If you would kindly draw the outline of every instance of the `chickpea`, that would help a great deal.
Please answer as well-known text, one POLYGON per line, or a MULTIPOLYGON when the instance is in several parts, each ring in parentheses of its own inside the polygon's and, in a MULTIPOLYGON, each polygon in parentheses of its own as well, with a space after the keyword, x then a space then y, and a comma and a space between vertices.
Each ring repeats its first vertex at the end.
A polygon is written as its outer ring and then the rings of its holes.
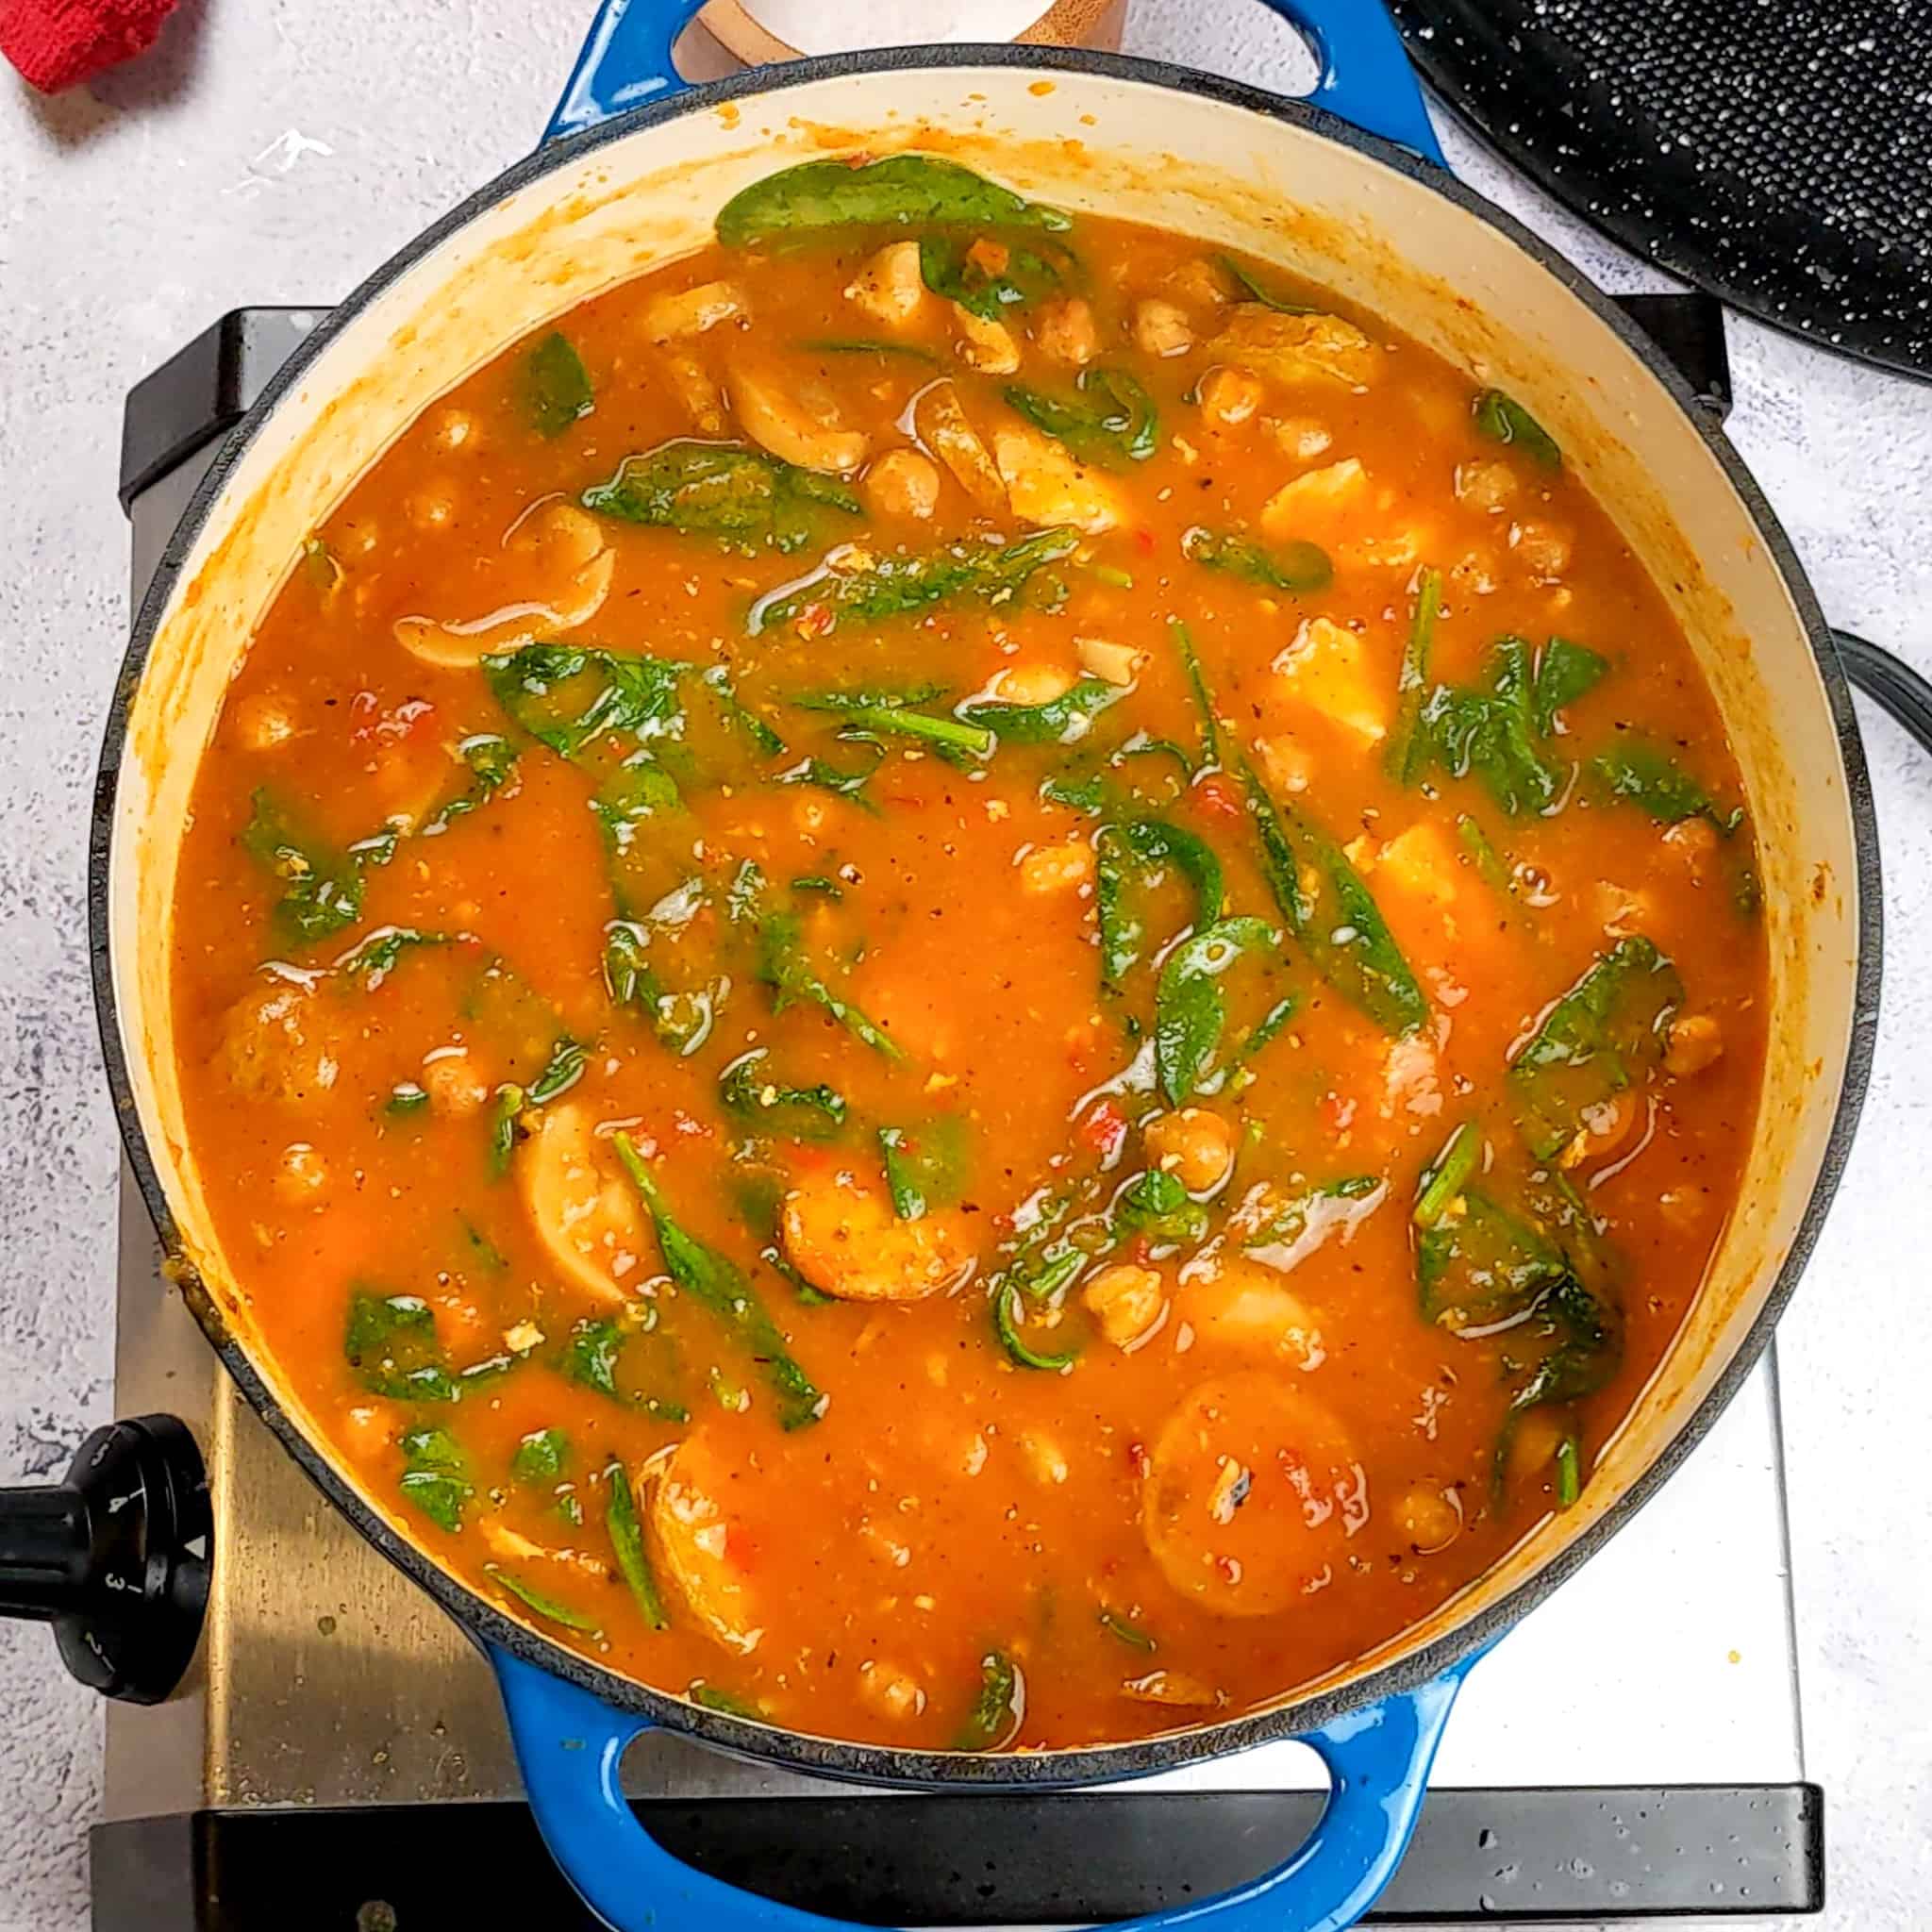
POLYGON ((1074 677, 1060 667, 1041 662, 1012 665, 1002 670, 993 681, 991 691, 1000 702, 1034 708, 1051 702, 1072 689, 1074 677))
POLYGON ((1034 339, 1043 354, 1053 359, 1075 367, 1083 367, 1092 360, 1098 350, 1098 334, 1091 306, 1083 298, 1070 297, 1048 304, 1041 310, 1034 331, 1034 339))
POLYGON ((1096 638, 1075 637, 1075 654, 1083 671, 1110 684, 1125 688, 1133 683, 1146 655, 1131 646, 1096 638))
POLYGON ((1275 442, 1285 455, 1298 461, 1311 461, 1328 451, 1333 445, 1333 433, 1323 424, 1311 418, 1295 417, 1275 420, 1271 426, 1275 442))
POLYGON ((867 469, 861 486, 869 506, 878 514, 925 518, 932 517, 939 498, 940 477, 937 467, 924 455, 912 449, 894 449, 880 456, 867 469))
POLYGON ((1137 304, 1133 315, 1132 331, 1137 346, 1144 353, 1165 358, 1186 354, 1194 346, 1194 332, 1185 311, 1174 303, 1159 298, 1146 298, 1137 304))
POLYGON ((1519 479, 1508 462, 1496 459, 1483 459, 1457 464, 1455 474, 1455 492, 1458 500, 1478 510, 1492 514, 1502 512, 1515 497, 1519 489, 1519 479))
POLYGON ((1238 425, 1248 420, 1259 406, 1264 392, 1261 380, 1249 371, 1223 365, 1210 371, 1200 385, 1199 398, 1202 413, 1211 422, 1226 426, 1238 425))
POLYGON ((453 453, 460 449, 475 450, 481 441, 481 427, 475 416, 468 410, 451 407, 442 411, 436 420, 433 437, 436 445, 444 452, 453 453))
POLYGON ((1107 1341, 1125 1352, 1133 1350, 1156 1332, 1167 1309, 1167 1299, 1163 1279, 1156 1270, 1118 1263, 1104 1269, 1082 1290, 1082 1303, 1093 1314, 1107 1341))
POLYGON ((1568 568, 1573 553, 1573 535, 1563 527, 1535 520, 1531 520, 1512 525, 1509 538, 1511 548, 1538 577, 1547 579, 1558 577, 1568 568))
POLYGON ((255 752, 266 752, 277 749, 291 741, 296 733, 296 715, 291 705, 280 697, 265 693, 257 693, 244 698, 237 705, 234 715, 236 736, 243 748, 255 752))
POLYGON ((1074 840, 1061 844, 1036 846, 1025 852, 1019 861, 1021 890, 1030 895, 1042 896, 1087 889, 1091 882, 1095 868, 1093 852, 1083 841, 1074 840))
POLYGON ((926 1701, 924 1691, 916 1679, 904 1671, 890 1666, 868 1662, 860 1670, 860 1694, 868 1705, 881 1715, 896 1722, 909 1720, 923 1712, 926 1701))
POLYGON ((312 1205, 328 1182, 327 1165, 323 1156, 309 1143, 296 1142, 285 1147, 273 1181, 274 1191, 278 1199, 291 1206, 312 1205))
POLYGON ((445 1053, 429 1060, 424 1070, 421 1083, 429 1095, 431 1108, 438 1113, 455 1118, 470 1117, 481 1108, 489 1096, 489 1089, 465 1053, 445 1053))
POLYGON ((1204 1193, 1223 1185, 1233 1166, 1235 1131, 1225 1120, 1205 1109, 1191 1107, 1158 1118, 1145 1128, 1144 1138, 1149 1152, 1160 1167, 1174 1174, 1191 1193, 1204 1193))
POLYGON ((1396 1521, 1401 1533, 1420 1555, 1435 1554, 1455 1541, 1463 1527, 1461 1512, 1453 1491, 1419 1485, 1409 1489, 1400 1499, 1396 1507, 1396 1521))
POLYGON ((1665 1070, 1675 1077, 1688 1077, 1705 1070, 1720 1058, 1724 1051, 1721 1026, 1714 1016, 1699 1013, 1680 1013, 1672 1022, 1664 1061, 1665 1070))
POLYGON ((420 529, 433 532, 446 529, 455 520, 457 508, 454 499, 446 491, 432 487, 416 491, 408 500, 408 512, 412 523, 420 529))
POLYGON ((1566 1170, 1607 1157, 1622 1148, 1638 1126, 1644 1111, 1637 1091, 1628 1088, 1583 1110, 1578 1131, 1558 1157, 1558 1165, 1566 1170))
POLYGON ((1046 1487, 1065 1484, 1070 1474, 1069 1465, 1056 1440, 1043 1431, 1027 1430, 1020 1437, 1020 1448, 1032 1479, 1046 1487))

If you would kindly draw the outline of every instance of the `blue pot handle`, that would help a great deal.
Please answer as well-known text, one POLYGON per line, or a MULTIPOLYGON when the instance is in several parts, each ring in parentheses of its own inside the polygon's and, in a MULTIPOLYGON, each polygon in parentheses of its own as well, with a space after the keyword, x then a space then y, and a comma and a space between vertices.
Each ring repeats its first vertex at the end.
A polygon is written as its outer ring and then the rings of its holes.
MULTIPOLYGON (((709 1932, 855 1932, 855 1928, 728 1886, 673 1858, 639 1825, 621 1789, 620 1769, 625 1748, 651 1724, 493 1645, 489 1653, 504 1697, 516 1755, 535 1820, 553 1857, 590 1908, 617 1932, 704 1924, 709 1932)), ((1311 1835, 1284 1861, 1244 1887, 1163 1913, 1128 1921, 1109 1932, 1170 1932, 1184 1925, 1220 1932, 1336 1932, 1357 1922, 1392 1874, 1413 1833, 1436 1750, 1473 1655, 1424 1687, 1367 1707, 1301 1739, 1322 1757, 1331 1778, 1331 1795, 1311 1835)))
MULTIPOLYGON (((1322 67, 1311 101, 1362 130, 1391 140, 1441 166, 1444 164, 1413 69, 1381 0, 1264 0, 1311 42, 1322 67)), ((686 88, 673 65, 672 49, 703 0, 603 0, 572 76, 544 133, 545 141, 580 131, 644 101, 666 97, 686 88)))

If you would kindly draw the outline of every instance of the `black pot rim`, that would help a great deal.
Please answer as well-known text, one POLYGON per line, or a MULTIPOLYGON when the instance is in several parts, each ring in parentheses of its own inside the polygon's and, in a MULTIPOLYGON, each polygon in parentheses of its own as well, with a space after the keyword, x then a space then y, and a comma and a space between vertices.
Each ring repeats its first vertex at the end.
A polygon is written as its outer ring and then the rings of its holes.
POLYGON ((477 1642, 498 1645, 648 1723, 797 1770, 876 1785, 1063 1787, 1147 1774, 1309 1731, 1378 1699, 1413 1690, 1501 1635, 1550 1593, 1636 1514, 1697 1445, 1757 1362, 1812 1251, 1846 1162, 1870 1075, 1881 977, 1882 921, 1878 847, 1869 778, 1850 694, 1828 627, 1787 536, 1738 455, 1657 345, 1555 249, 1447 173, 1310 105, 1163 61, 1050 46, 961 44, 832 55, 741 74, 650 102, 525 156, 416 237, 343 300, 290 358, 227 439, 171 536, 144 596, 113 694, 96 781, 88 875, 92 972, 106 1069, 128 1159, 188 1304, 224 1364, 280 1444, 372 1545, 441 1605, 477 1642), (403 1536, 345 1482, 277 1399, 190 1267, 141 1126, 120 1036, 109 945, 109 876, 116 795, 130 708, 160 621, 219 491, 280 401, 347 323, 415 264, 512 192, 636 132, 724 103, 841 76, 976 67, 1017 68, 1103 76, 1197 96, 1319 135, 1395 170, 1499 231, 1590 309, 1641 360, 1696 425, 1765 542, 1803 622, 1834 719, 1856 841, 1858 931, 1855 1016, 1832 1128, 1809 1201, 1763 1307, 1707 1394, 1645 1470, 1597 1520, 1506 1596, 1424 1648, 1325 1691, 1219 1724, 1118 1745, 1016 1756, 903 1751, 782 1730, 697 1707, 610 1671, 512 1621, 403 1536))

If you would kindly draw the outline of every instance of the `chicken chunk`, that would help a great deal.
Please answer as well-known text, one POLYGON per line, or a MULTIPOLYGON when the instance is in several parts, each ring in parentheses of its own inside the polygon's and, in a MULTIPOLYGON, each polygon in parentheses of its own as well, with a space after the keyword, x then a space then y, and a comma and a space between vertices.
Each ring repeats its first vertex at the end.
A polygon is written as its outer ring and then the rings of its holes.
POLYGON ((698 432, 708 437, 723 437, 728 427, 724 395, 712 375, 693 356, 671 353, 663 359, 668 379, 698 432))
POLYGON ((1185 310, 1174 302, 1159 298, 1148 298, 1137 303, 1133 313, 1132 331, 1136 345, 1144 353, 1163 358, 1184 355, 1193 348, 1195 341, 1193 328, 1185 310))
POLYGON ((1366 746, 1379 742, 1387 733, 1391 707, 1392 676, 1374 661, 1365 638, 1321 616, 1305 620, 1291 641, 1274 659, 1272 668, 1285 693, 1318 711, 1366 746))
POLYGON ((645 305, 642 320, 647 339, 658 345, 706 333, 722 323, 749 316, 749 302, 743 287, 732 280, 719 279, 685 291, 658 294, 645 305))
POLYGON ((1241 303, 1231 309, 1207 348, 1213 358, 1288 384, 1328 379, 1354 388, 1367 387, 1375 375, 1378 353, 1370 337, 1340 317, 1324 314, 1292 315, 1257 303, 1241 303))
POLYGON ((1026 522, 1041 527, 1070 525, 1091 535, 1115 527, 1125 514, 1118 486, 1099 473, 1081 466, 1060 442, 1030 428, 1003 427, 994 434, 994 458, 1014 513, 1026 522))
POLYGON ((1224 365, 1209 371, 1200 383, 1198 394, 1201 412, 1210 422, 1226 427, 1247 422, 1260 406, 1264 392, 1260 380, 1251 371, 1224 365))
POLYGON ((844 475, 859 468, 869 452, 869 440, 863 432, 844 425, 830 390, 815 379, 789 380, 771 371, 738 365, 729 372, 725 383, 737 417, 747 435, 783 461, 811 470, 844 475))
POLYGON ((1671 1023, 1664 1060, 1665 1071, 1677 1078, 1690 1077, 1707 1069, 1720 1058, 1724 1051, 1721 1024, 1714 1016, 1705 1013, 1678 1013, 1671 1023))
POLYGON ((815 1289, 835 1298, 869 1302, 919 1301, 959 1283, 972 1265, 973 1253, 949 1217, 929 1213, 917 1221, 898 1221, 884 1196, 859 1186, 851 1175, 841 1174, 791 1189, 781 1203, 780 1234, 787 1259, 815 1289))
POLYGON ((518 1188, 530 1224, 553 1263, 571 1285, 606 1302, 624 1302, 642 1276, 647 1240, 642 1208, 608 1144, 599 1139, 588 1108, 566 1100, 536 1111, 534 1132, 518 1152, 515 1167, 518 1188))
POLYGON ((488 614, 470 621, 443 622, 422 616, 404 616, 392 625, 397 643, 421 660, 441 668, 467 669, 478 664, 486 654, 508 651, 578 628, 596 615, 609 592, 616 560, 598 521, 575 505, 556 500, 521 518, 508 538, 494 571, 504 601, 488 614))
POLYGON ((861 271, 844 291, 845 297, 874 320, 895 330, 907 327, 918 317, 928 297, 921 269, 919 242, 909 240, 889 243, 869 258, 861 271))
POLYGON ((1074 641, 1076 657, 1084 673, 1122 688, 1133 685, 1147 655, 1132 646, 1092 637, 1079 636, 1074 641))
POLYGON ((985 318, 956 303, 952 305, 952 316, 958 338, 955 348, 962 363, 984 375, 1001 375, 1014 374, 1020 368, 1021 353, 1011 331, 1004 323, 985 318))
POLYGON ((934 514, 940 491, 940 474, 935 464, 919 451, 896 448, 880 456, 868 467, 861 487, 869 507, 881 515, 928 519, 934 514))
POLYGON ((994 514, 1004 514, 1008 508, 1007 490, 986 444, 963 411, 954 383, 949 378, 930 385, 920 394, 914 408, 914 428, 924 444, 945 466, 980 508, 994 514))
POLYGON ((685 1438, 650 1486, 648 1519, 662 1570, 702 1628, 725 1649, 743 1656, 756 1649, 763 1635, 762 1612, 751 1579, 733 1553, 733 1485, 754 1483, 757 1477, 716 1448, 700 1433, 685 1438))
POLYGON ((1269 498, 1260 514, 1261 526, 1268 535, 1280 541, 1304 536, 1307 526, 1332 525, 1344 515, 1364 506, 1370 481, 1358 458, 1349 458, 1321 469, 1309 471, 1285 484, 1269 498))

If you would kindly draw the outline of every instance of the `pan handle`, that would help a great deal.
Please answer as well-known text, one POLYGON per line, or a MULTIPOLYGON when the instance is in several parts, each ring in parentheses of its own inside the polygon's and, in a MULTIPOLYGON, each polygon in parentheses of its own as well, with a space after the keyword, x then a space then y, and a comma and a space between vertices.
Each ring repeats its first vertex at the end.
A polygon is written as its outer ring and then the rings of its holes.
POLYGON ((1836 629, 1834 636, 1840 660, 1851 682, 1883 708, 1927 752, 1932 752, 1932 683, 1895 655, 1853 633, 1836 629))
MULTIPOLYGON (((617 1932, 704 1924, 712 1932, 855 1932, 841 1923, 733 1887, 673 1858, 641 1828, 621 1789, 621 1764, 626 1746, 652 1724, 498 1647, 489 1652, 504 1697, 516 1755, 537 1824, 554 1858, 591 1909, 617 1932)), ((1311 1835, 1278 1865, 1245 1886, 1175 1909, 1125 1922, 1108 1932, 1174 1932, 1184 1925, 1222 1932, 1336 1932, 1356 1923, 1391 1878, 1413 1833, 1433 1758, 1462 1681, 1480 1651, 1414 1690, 1391 1696, 1301 1737, 1324 1759, 1331 1781, 1330 1796, 1311 1835)))
MULTIPOLYGON (((1418 79, 1381 0, 1263 0, 1310 43, 1323 70, 1309 100, 1350 125, 1405 146, 1437 165, 1446 165, 1429 119, 1418 79)), ((568 84, 544 133, 544 142, 581 131, 647 100, 661 99, 685 89, 671 57, 677 39, 698 11, 703 0, 603 0, 568 84)))

